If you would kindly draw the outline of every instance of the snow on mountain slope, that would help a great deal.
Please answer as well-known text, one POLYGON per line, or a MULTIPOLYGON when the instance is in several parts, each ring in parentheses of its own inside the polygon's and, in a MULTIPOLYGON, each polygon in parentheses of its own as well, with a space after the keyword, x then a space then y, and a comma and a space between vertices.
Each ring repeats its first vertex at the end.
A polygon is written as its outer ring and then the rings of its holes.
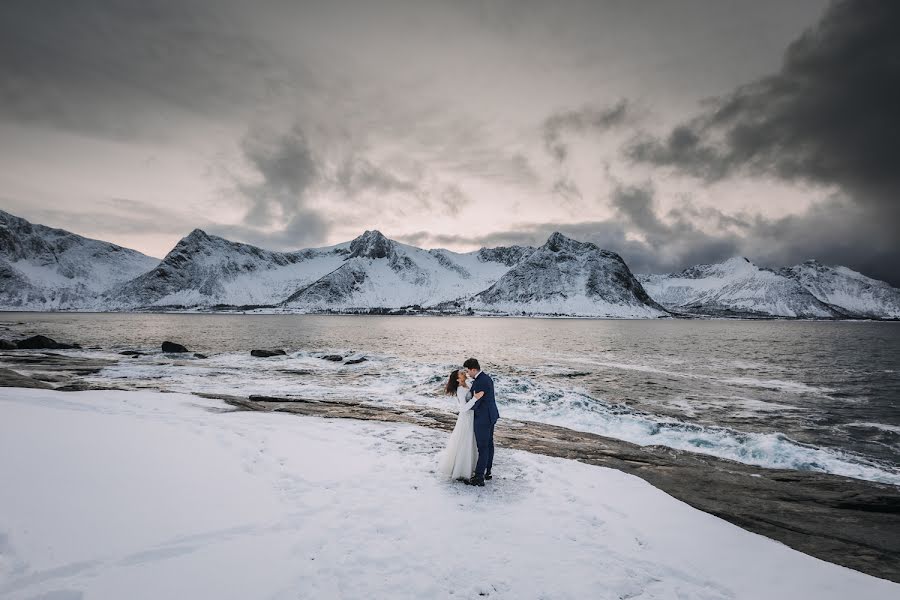
POLYGON ((476 293, 499 279, 510 268, 505 264, 518 250, 483 255, 478 252, 459 254, 444 250, 425 250, 392 241, 377 231, 367 231, 350 243, 348 255, 342 265, 314 282, 298 289, 285 300, 284 306, 293 309, 312 311, 323 310, 361 310, 415 306, 430 306, 476 293))
POLYGON ((882 281, 870 278, 846 267, 823 265, 814 260, 808 260, 801 264, 783 269, 782 274, 795 279, 817 298, 823 302, 834 306, 851 316, 857 317, 881 319, 900 319, 900 290, 882 281))
POLYGON ((230 241, 196 229, 178 243, 156 268, 109 291, 106 295, 110 308, 165 306, 206 307, 218 305, 276 305, 299 286, 306 284, 337 268, 349 253, 346 243, 326 248, 287 252, 267 251, 254 246, 230 241))
POLYGON ((132 278, 153 268, 160 260, 110 243, 86 238, 70 232, 32 223, 0 210, 0 308, 21 310, 25 309, 42 310, 85 308, 95 308, 98 295, 109 287, 132 278))
POLYGON ((491 313, 639 318, 666 315, 666 310, 716 316, 806 318, 900 318, 900 290, 844 267, 828 267, 812 261, 778 271, 758 267, 742 257, 711 265, 699 265, 674 274, 634 276, 617 254, 555 234, 540 248, 518 246, 486 248, 464 254, 442 249, 424 250, 388 239, 378 231, 369 231, 350 242, 329 247, 288 252, 271 251, 209 235, 198 229, 181 240, 162 262, 129 249, 36 224, 0 211, 0 310, 124 310, 144 308, 213 308, 219 306, 274 306, 296 312, 388 310, 415 306, 455 312, 466 308, 491 313))
POLYGON ((667 315, 666 311, 649 297, 618 254, 599 248, 593 244, 575 241, 557 232, 552 235, 544 245, 529 254, 514 266, 492 286, 474 296, 467 305, 474 310, 501 313, 508 313, 635 318, 650 318, 667 315))
POLYGON ((839 318, 845 315, 818 299, 794 279, 769 269, 760 268, 744 257, 734 257, 721 263, 694 266, 679 273, 658 275, 638 275, 649 295, 667 308, 673 311, 716 316, 819 318, 839 318))

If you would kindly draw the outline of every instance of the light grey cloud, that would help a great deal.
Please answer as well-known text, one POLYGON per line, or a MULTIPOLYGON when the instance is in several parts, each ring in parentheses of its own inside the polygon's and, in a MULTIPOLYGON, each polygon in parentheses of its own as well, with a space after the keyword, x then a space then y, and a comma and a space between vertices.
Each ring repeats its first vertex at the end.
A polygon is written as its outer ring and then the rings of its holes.
POLYGON ((6 210, 31 222, 66 230, 89 237, 100 239, 125 236, 132 234, 145 234, 149 232, 172 235, 186 233, 186 223, 193 216, 180 211, 163 209, 148 202, 124 198, 102 198, 82 206, 42 206, 19 199, 0 196, 0 205, 6 210))
POLYGON ((551 188, 552 193, 566 200, 582 199, 583 197, 581 192, 577 185, 570 179, 565 177, 561 177, 554 182, 551 188))
POLYGON ((615 127, 623 125, 633 120, 633 109, 624 99, 611 106, 603 107, 586 106, 576 110, 568 110, 556 112, 545 120, 542 126, 544 148, 557 162, 561 163, 565 161, 569 153, 569 149, 563 138, 568 134, 603 133, 615 127))

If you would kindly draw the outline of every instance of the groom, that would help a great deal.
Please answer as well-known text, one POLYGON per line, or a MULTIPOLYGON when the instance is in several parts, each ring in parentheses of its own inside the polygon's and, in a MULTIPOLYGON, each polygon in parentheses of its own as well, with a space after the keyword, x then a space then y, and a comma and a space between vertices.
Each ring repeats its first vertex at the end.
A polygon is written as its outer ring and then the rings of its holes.
POLYGON ((471 388, 473 394, 484 393, 475 403, 471 409, 474 413, 474 431, 478 453, 478 458, 474 476, 465 482, 470 485, 485 486, 485 480, 492 479, 491 471, 494 451, 493 437, 495 424, 499 418, 499 414, 495 400, 493 380, 490 376, 482 372, 478 360, 474 358, 468 358, 463 365, 469 375, 474 381, 471 388))

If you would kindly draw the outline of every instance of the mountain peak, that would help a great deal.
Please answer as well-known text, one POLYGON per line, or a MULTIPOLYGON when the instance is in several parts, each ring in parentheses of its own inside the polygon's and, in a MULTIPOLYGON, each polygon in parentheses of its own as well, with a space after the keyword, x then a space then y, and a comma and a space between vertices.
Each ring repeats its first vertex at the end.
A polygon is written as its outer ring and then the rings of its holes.
POLYGON ((362 257, 365 258, 386 258, 392 255, 394 251, 394 243, 378 230, 367 230, 361 235, 353 240, 350 245, 351 254, 350 258, 362 257))
POLYGON ((823 270, 829 268, 820 262, 816 259, 809 259, 802 262, 801 266, 807 267, 818 270, 823 270))
POLYGON ((581 242, 568 237, 557 231, 550 236, 543 247, 552 252, 558 252, 562 251, 577 252, 587 250, 598 250, 597 246, 589 242, 581 242))
POLYGON ((749 269, 756 269, 759 267, 747 258, 742 256, 734 256, 714 265, 710 265, 714 270, 735 271, 745 271, 749 269))
POLYGON ((210 236, 206 232, 199 228, 195 228, 184 238, 191 240, 208 240, 210 236))

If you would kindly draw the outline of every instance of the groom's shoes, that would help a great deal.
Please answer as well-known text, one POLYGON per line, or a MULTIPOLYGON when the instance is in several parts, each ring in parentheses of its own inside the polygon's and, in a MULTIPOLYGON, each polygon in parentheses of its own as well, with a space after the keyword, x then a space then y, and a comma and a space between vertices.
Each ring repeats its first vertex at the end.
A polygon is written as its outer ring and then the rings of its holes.
POLYGON ((485 487, 485 480, 483 476, 475 475, 471 479, 465 480, 466 485, 485 487))
POLYGON ((484 477, 485 480, 492 480, 492 476, 491 472, 487 472, 484 477))

